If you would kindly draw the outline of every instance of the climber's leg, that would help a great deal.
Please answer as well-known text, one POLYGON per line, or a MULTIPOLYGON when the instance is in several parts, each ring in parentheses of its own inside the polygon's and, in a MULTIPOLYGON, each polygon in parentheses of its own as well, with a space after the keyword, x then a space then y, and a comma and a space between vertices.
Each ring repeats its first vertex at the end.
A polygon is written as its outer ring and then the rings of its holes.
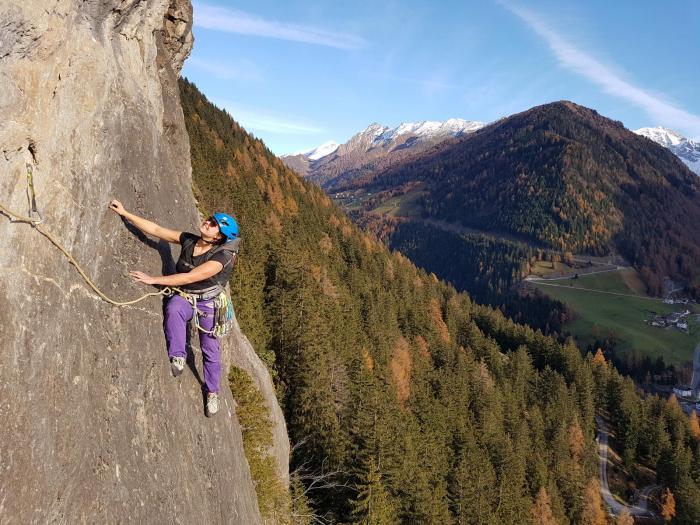
MULTIPOLYGON (((208 393, 215 393, 219 391, 219 387, 221 372, 221 353, 218 339, 213 335, 199 331, 200 347, 202 351, 204 368, 204 379, 206 387, 208 393)), ((213 300, 203 302, 197 302, 197 309, 204 314, 200 316, 199 323, 202 328, 208 331, 212 331, 214 327, 214 313, 213 300)))
POLYGON ((188 328, 188 322, 192 319, 193 313, 193 307, 187 300, 178 295, 173 295, 166 304, 164 320, 165 333, 169 357, 171 360, 175 357, 186 358, 186 332, 188 328))

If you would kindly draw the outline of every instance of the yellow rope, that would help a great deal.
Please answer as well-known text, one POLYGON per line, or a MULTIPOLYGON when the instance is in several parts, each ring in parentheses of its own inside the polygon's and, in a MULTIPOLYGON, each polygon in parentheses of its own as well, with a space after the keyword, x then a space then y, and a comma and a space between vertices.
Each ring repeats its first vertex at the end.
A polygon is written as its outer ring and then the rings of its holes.
POLYGON ((62 246, 60 242, 37 221, 31 218, 22 216, 13 212, 0 204, 0 211, 12 218, 20 222, 24 222, 29 224, 50 240, 59 250, 63 252, 79 273, 96 294, 105 301, 115 306, 124 306, 133 304, 141 301, 151 296, 170 295, 175 291, 180 292, 182 291, 173 287, 166 287, 157 292, 148 293, 134 300, 122 302, 111 299, 100 290, 86 274, 71 254, 62 246))

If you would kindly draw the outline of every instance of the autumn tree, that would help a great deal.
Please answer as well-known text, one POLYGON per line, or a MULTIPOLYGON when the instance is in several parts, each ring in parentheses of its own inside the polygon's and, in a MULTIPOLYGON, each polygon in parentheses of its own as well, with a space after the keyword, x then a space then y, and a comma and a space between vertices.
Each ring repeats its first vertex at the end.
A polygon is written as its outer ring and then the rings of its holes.
POLYGON ((617 516, 615 521, 615 525, 634 525, 634 518, 632 517, 627 509, 623 509, 621 513, 617 516))
POLYGON ((670 489, 666 488, 662 494, 661 503, 661 515, 665 522, 669 522, 675 517, 676 513, 676 505, 674 496, 670 489))
POLYGON ((598 365, 603 365, 607 364, 602 348, 598 348, 593 359, 593 362, 598 365))
POLYGON ((592 478, 586 487, 584 495, 584 507, 581 522, 586 525, 607 525, 607 520, 600 491, 600 487, 597 478, 592 478))
POLYGON ((531 510, 535 525, 559 525, 552 512, 549 496, 545 488, 541 487, 533 504, 531 510))
POLYGON ((690 416, 689 422, 691 435, 697 440, 700 441, 700 425, 698 419, 697 412, 693 411, 690 416))

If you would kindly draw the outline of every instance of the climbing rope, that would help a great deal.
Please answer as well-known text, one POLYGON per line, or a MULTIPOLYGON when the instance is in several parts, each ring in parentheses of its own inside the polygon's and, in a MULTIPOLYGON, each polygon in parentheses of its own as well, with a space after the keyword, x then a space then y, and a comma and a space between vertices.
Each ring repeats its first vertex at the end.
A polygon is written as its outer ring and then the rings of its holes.
MULTIPOLYGON (((150 292, 134 300, 128 301, 117 301, 104 294, 87 275, 75 259, 61 243, 47 230, 40 224, 44 219, 37 220, 17 214, 0 204, 0 211, 17 221, 29 224, 52 242, 69 260, 86 282, 101 299, 115 306, 125 306, 137 303, 151 296, 171 295, 175 292, 179 293, 183 292, 177 288, 171 287, 166 287, 157 292, 150 292)), ((33 209, 38 213, 34 202, 33 209)), ((33 195, 33 184, 31 184, 31 191, 33 195)), ((28 182, 31 180, 28 175, 28 182)))
MULTIPOLYGON (((41 225, 43 218, 37 207, 33 179, 33 170, 31 164, 27 164, 27 196, 30 208, 29 212, 30 217, 23 216, 0 204, 0 211, 12 219, 29 224, 52 242, 68 259, 85 281, 99 297, 106 302, 115 306, 125 306, 134 304, 152 296, 170 296, 177 293, 191 303, 195 311, 195 325, 197 329, 208 334, 220 337, 226 334, 230 328, 232 312, 225 318, 221 326, 216 325, 215 330, 208 331, 199 325, 199 313, 196 297, 191 295, 177 287, 165 287, 157 292, 147 293, 136 299, 129 301, 117 301, 109 297, 99 289, 95 283, 90 279, 82 268, 66 248, 47 230, 41 225), (38 221, 30 216, 34 214, 39 217, 38 221)), ((219 308, 223 307, 231 310, 230 299, 222 304, 217 303, 219 308)))

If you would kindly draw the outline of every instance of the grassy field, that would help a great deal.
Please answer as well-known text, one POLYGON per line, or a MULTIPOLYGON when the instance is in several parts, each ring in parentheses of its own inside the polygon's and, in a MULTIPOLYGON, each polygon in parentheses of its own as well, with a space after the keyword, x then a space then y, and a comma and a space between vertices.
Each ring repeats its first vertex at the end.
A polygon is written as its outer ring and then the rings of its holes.
POLYGON ((536 261, 532 266, 531 273, 536 276, 541 277, 546 277, 571 271, 571 267, 565 264, 560 262, 540 261, 536 261))
POLYGON ((393 197, 383 202, 370 212, 377 213, 397 217, 412 217, 419 216, 421 209, 418 202, 422 195, 422 191, 413 191, 399 196, 393 197))
POLYGON ((560 284, 574 288, 599 290, 618 293, 629 294, 645 297, 644 286, 633 268, 625 268, 620 270, 601 273, 596 273, 589 275, 581 275, 576 279, 564 279, 555 283, 560 284))
POLYGON ((622 351, 635 348, 643 354, 653 357, 661 355, 667 364, 683 364, 692 360, 693 351, 700 338, 700 325, 695 314, 688 317, 689 333, 684 333, 674 328, 660 328, 650 326, 644 322, 657 314, 666 314, 687 308, 696 313, 700 311, 697 305, 667 305, 658 300, 653 300, 641 294, 638 277, 632 269, 582 276, 575 280, 569 279, 533 284, 545 293, 565 303, 577 314, 577 318, 564 327, 574 334, 583 348, 598 337, 604 337, 612 331, 617 337, 622 351), (623 293, 629 296, 612 295, 612 293, 623 293))

